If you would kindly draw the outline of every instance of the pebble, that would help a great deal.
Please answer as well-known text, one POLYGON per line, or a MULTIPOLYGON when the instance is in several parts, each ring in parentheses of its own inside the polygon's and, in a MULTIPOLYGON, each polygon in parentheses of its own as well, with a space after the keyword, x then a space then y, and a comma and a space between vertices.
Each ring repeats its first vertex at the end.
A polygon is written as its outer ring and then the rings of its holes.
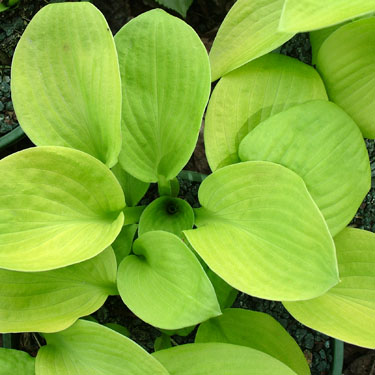
POLYGON ((10 91, 10 87, 9 83, 8 83, 4 81, 1 83, 0 84, 0 90, 4 93, 9 93, 10 91))
POLYGON ((306 348, 311 350, 312 348, 313 350, 314 344, 314 338, 313 334, 309 333, 305 336, 305 346, 306 348))
POLYGON ((3 103, 0 101, 0 111, 3 111, 5 107, 3 103))

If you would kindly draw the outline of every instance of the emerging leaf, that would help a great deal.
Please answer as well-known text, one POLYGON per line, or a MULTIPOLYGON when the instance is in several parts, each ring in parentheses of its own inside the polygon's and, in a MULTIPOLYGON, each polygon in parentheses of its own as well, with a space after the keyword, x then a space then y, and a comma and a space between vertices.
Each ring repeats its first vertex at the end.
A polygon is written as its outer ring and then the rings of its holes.
POLYGON ((220 27, 211 49, 210 54, 210 58, 212 73, 212 82, 226 74, 250 61, 262 56, 280 46, 289 39, 293 37, 294 33, 289 33, 279 32, 277 29, 284 0, 237 0, 225 18, 220 27))
POLYGON ((269 161, 280 164, 296 172, 304 181, 312 197, 324 216, 333 237, 346 227, 352 219, 371 186, 371 170, 366 145, 356 124, 343 110, 333 103, 326 101, 312 101, 291 108, 269 118, 260 124, 244 138, 239 147, 239 155, 242 161, 257 160, 269 161))
POLYGON ((42 8, 28 25, 17 46, 12 65, 12 97, 17 116, 22 128, 35 144, 45 146, 65 146, 83 151, 97 158, 110 167, 116 164, 121 145, 120 123, 121 119, 121 86, 117 56, 112 34, 104 17, 93 5, 87 2, 52 4, 42 8))
POLYGON ((284 302, 285 306, 291 314, 305 325, 331 336, 352 344, 375 349, 375 234, 360 229, 346 228, 335 239, 341 282, 322 296, 308 301, 292 302, 284 302))
POLYGON ((59 333, 49 334, 44 335, 47 341, 47 345, 42 347, 39 351, 36 360, 36 373, 39 375, 98 375, 106 374, 117 375, 169 375, 168 371, 142 348, 128 338, 108 328, 92 322, 82 320, 78 320, 73 326, 59 333))
POLYGON ((220 314, 220 310, 213 287, 199 262, 191 251, 178 237, 167 232, 159 231, 145 233, 133 243, 133 255, 126 257, 119 267, 118 274, 118 287, 121 297, 126 305, 137 315, 146 322, 157 327, 165 329, 177 329, 194 325, 220 314))
POLYGON ((35 375, 35 359, 29 355, 25 352, 17 350, 10 349, 0 348, 0 375, 35 375))
POLYGON ((302 179, 292 171, 280 165, 268 162, 245 162, 222 168, 205 179, 199 188, 199 201, 203 207, 196 210, 196 223, 198 229, 183 231, 189 242, 212 270, 235 288, 243 292, 257 297, 275 300, 301 300, 321 295, 338 282, 338 273, 334 244, 322 215, 310 195, 302 179))
POLYGON ((115 257, 112 249, 109 248, 96 257, 78 264, 50 271, 29 273, 4 270, 0 270, 0 332, 54 332, 62 330, 73 324, 78 318, 92 313, 102 306, 109 294, 117 294, 116 283, 116 273, 117 269, 115 257))
POLYGON ((369 138, 375 138, 375 108, 374 106, 375 94, 375 50, 373 46, 375 43, 375 17, 371 17, 346 24, 331 34, 321 46, 317 59, 317 67, 325 83, 330 100, 342 107, 354 120, 360 128, 364 137, 369 138))
POLYGON ((221 79, 214 89, 207 111, 204 134, 206 153, 210 168, 214 171, 219 168, 240 161, 238 155, 238 147, 243 138, 261 122, 269 117, 300 103, 316 99, 327 100, 327 95, 322 81, 315 69, 293 58, 277 54, 269 54, 254 61, 232 72, 221 79))
POLYGON ((192 28, 182 21, 161 10, 152 10, 137 17, 125 25, 115 36, 115 40, 119 58, 123 91, 122 124, 123 144, 119 159, 122 166, 128 173, 145 182, 156 182, 160 180, 170 180, 175 177, 189 159, 197 140, 203 113, 210 91, 210 73, 208 56, 204 46, 192 28))
POLYGON ((221 316, 208 320, 200 325, 194 342, 202 343, 207 342, 220 342, 244 346, 261 351, 282 362, 289 367, 299 375, 310 375, 310 370, 303 353, 295 341, 279 323, 269 315, 264 313, 240 309, 226 309, 221 316))
POLYGON ((294 33, 319 29, 340 23, 375 10, 375 5, 374 0, 331 0, 327 1, 323 0, 285 0, 283 9, 280 20, 279 27, 279 32, 294 32, 294 33))
POLYGON ((114 251, 116 256, 118 266, 126 256, 130 254, 133 242, 138 226, 139 225, 133 224, 129 224, 122 227, 121 231, 114 242, 112 243, 112 247, 114 251))
POLYGON ((150 231, 163 230, 174 234, 180 237, 182 236, 182 231, 188 229, 192 229, 194 224, 194 213, 192 207, 184 200, 178 198, 164 197, 160 197, 147 206, 143 212, 140 219, 138 231, 140 235, 150 231))
POLYGON ((106 166, 93 157, 80 151, 62 147, 46 147, 27 149, 9 156, 0 161, 0 207, 0 268, 21 271, 43 271, 66 266, 92 258, 110 245, 121 230, 124 218, 122 211, 125 205, 123 193, 120 186, 113 175, 106 166))
POLYGON ((162 363, 171 375, 204 375, 208 374, 223 375, 247 375, 251 374, 272 375, 295 375, 297 374, 283 363, 272 357, 262 352, 248 347, 235 345, 224 343, 201 343, 199 344, 188 344, 171 348, 153 353, 152 356, 162 363))

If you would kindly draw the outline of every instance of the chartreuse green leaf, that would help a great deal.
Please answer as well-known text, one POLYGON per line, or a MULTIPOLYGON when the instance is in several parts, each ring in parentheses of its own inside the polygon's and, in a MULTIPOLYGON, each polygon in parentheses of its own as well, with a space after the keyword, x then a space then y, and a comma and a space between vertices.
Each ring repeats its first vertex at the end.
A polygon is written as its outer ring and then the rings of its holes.
POLYGON ((193 1, 194 0, 156 0, 157 2, 158 3, 179 13, 184 17, 186 17, 186 13, 193 1))
POLYGON ((360 128, 364 137, 369 138, 375 138, 375 110, 374 106, 375 88, 373 84, 375 80, 375 51, 372 47, 375 42, 375 17, 371 17, 346 24, 331 34, 322 45, 317 56, 317 67, 325 83, 330 100, 342 107, 354 120, 360 128))
POLYGON ((200 325, 194 342, 200 343, 209 342, 219 342, 245 346, 261 351, 277 359, 282 362, 299 375, 310 375, 310 370, 303 353, 295 341, 279 323, 268 314, 242 309, 226 309, 221 316, 208 320, 200 325))
POLYGON ((170 337, 168 334, 162 333, 161 336, 157 337, 154 342, 154 351, 157 351, 165 349, 172 347, 172 345, 170 337))
POLYGON ((294 32, 294 33, 319 29, 334 25, 355 17, 371 12, 375 10, 375 5, 374 0, 330 0, 329 2, 322 0, 285 0, 279 24, 279 32, 294 32))
POLYGON ((119 160, 122 166, 128 173, 145 182, 153 182, 170 180, 176 176, 191 156, 197 140, 203 114, 210 91, 210 68, 206 49, 193 29, 182 21, 159 9, 147 12, 137 17, 128 23, 116 34, 115 39, 120 65, 123 92, 122 115, 122 126, 123 142, 119 160))
POLYGON ((17 350, 11 349, 0 348, 0 375, 35 375, 35 359, 25 352, 17 350))
POLYGON ((130 310, 146 322, 157 327, 165 329, 177 329, 194 325, 220 314, 220 310, 213 287, 199 262, 189 248, 176 236, 170 233, 161 231, 152 231, 141 236, 133 243, 133 255, 126 257, 121 264, 118 271, 118 287, 121 297, 130 310))
POLYGON ((116 281, 116 273, 117 269, 116 260, 112 249, 108 248, 104 252, 89 260, 70 266, 49 271, 28 273, 0 269, 0 332, 54 332, 65 329, 74 323, 78 318, 92 313, 102 306, 109 295, 117 294, 116 281))
POLYGON ((238 0, 230 10, 220 27, 211 49, 210 54, 210 58, 212 74, 212 82, 233 70, 267 53, 280 46, 289 39, 293 37, 294 33, 284 33, 277 30, 283 4, 284 0, 238 0))
POLYGON ((235 300, 239 292, 231 286, 219 276, 211 270, 212 269, 207 268, 206 273, 212 284, 215 290, 216 295, 221 309, 231 307, 235 300))
POLYGON ((158 351, 152 354, 169 372, 172 375, 205 375, 209 374, 222 375, 246 375, 250 374, 263 375, 296 375, 296 373, 283 363, 263 352, 248 347, 223 343, 201 343, 197 344, 188 344, 174 347, 169 349, 158 351))
POLYGON ((375 234, 364 230, 348 228, 335 237, 335 241, 341 282, 322 296, 308 301, 284 302, 285 306, 292 315, 304 324, 331 336, 352 344, 375 349, 375 234))
POLYGON ((371 170, 365 142, 357 125, 342 109, 333 103, 326 101, 312 101, 291 108, 275 115, 262 122, 242 140, 239 149, 239 156, 242 161, 257 160, 269 161, 280 164, 296 172, 304 181, 309 192, 322 213, 333 237, 345 228, 352 219, 371 186, 371 170))
POLYGON ((97 158, 110 167, 116 164, 121 145, 121 84, 117 56, 112 34, 104 17, 93 5, 87 2, 52 4, 42 8, 30 22, 17 46, 12 65, 12 98, 19 122, 30 139, 37 145, 50 145, 71 147, 85 152, 97 158))
POLYGON ((122 227, 121 231, 114 242, 113 241, 112 247, 114 251, 116 256, 118 266, 126 256, 130 254, 133 242, 138 226, 139 225, 133 224, 129 224, 122 227))
POLYGON ((178 236, 182 236, 182 231, 186 229, 192 229, 194 224, 194 213, 192 208, 186 201, 179 198, 165 197, 160 197, 147 206, 140 218, 138 233, 141 235, 149 231, 162 230, 172 233, 178 236))
POLYGON ((112 168, 112 171, 116 177, 120 184, 123 190, 125 195, 126 205, 130 207, 136 206, 146 193, 148 189, 150 184, 139 180, 129 174, 122 168, 120 164, 118 164, 112 168))
POLYGON ((225 167, 215 172, 204 180, 199 189, 199 200, 202 207, 196 210, 196 224, 198 229, 183 231, 189 242, 212 270, 233 287, 243 292, 257 297, 275 300, 302 300, 321 295, 338 282, 338 275, 334 244, 322 215, 310 195, 302 179, 292 171, 280 165, 264 161, 260 162, 245 162, 225 167))
POLYGON ((295 105, 316 99, 327 100, 327 95, 322 81, 315 69, 295 59, 280 54, 269 54, 254 61, 232 72, 221 79, 214 89, 207 111, 204 134, 206 153, 210 167, 213 171, 226 165, 232 164, 240 161, 237 152, 241 140, 262 121, 275 114, 295 105))
POLYGON ((46 146, 27 149, 9 156, 0 161, 0 268, 22 271, 43 271, 62 267, 92 258, 111 244, 121 230, 124 218, 122 211, 125 205, 123 193, 120 186, 108 168, 95 158, 83 152, 63 147, 46 146))
POLYGON ((36 373, 39 375, 98 375, 108 374, 115 375, 169 375, 168 371, 156 360, 142 348, 125 336, 97 323, 82 320, 78 320, 74 325, 64 331, 52 334, 44 334, 48 344, 42 347, 39 351, 36 358, 36 373))

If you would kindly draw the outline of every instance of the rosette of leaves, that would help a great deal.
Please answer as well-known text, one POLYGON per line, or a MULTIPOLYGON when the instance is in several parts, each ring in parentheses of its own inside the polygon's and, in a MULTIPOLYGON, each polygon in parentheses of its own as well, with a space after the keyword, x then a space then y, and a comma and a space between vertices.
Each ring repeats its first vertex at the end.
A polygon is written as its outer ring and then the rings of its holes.
MULTIPOLYGON (((0 332, 43 331, 48 344, 39 351, 35 364, 36 374, 176 374, 209 372, 245 374, 248 366, 265 374, 304 374, 272 349, 235 341, 228 343, 201 343, 162 351, 153 358, 125 337, 95 323, 76 320, 97 310, 109 295, 119 294, 126 305, 143 320, 161 329, 178 330, 218 317, 232 302, 234 289, 264 298, 304 304, 340 292, 340 261, 336 256, 337 238, 348 223, 370 186, 370 169, 363 139, 355 122, 336 105, 328 102, 322 81, 313 69, 291 59, 273 55, 253 61, 223 78, 209 106, 211 119, 215 118, 226 93, 233 99, 218 120, 211 120, 205 135, 207 151, 214 173, 203 182, 199 190, 200 208, 194 210, 177 196, 178 188, 176 177, 193 152, 210 92, 210 64, 205 48, 194 31, 182 21, 160 10, 150 11, 132 20, 113 38, 103 15, 90 3, 65 3, 46 6, 31 21, 16 50, 12 68, 12 88, 15 109, 22 127, 37 146, 12 155, 0 161, 1 180, 0 185, 0 279, 0 332), (157 183, 161 196, 146 207, 137 206, 150 183, 157 183), (229 146, 223 150, 223 158, 213 145, 223 141, 229 146), (233 122, 225 123, 228 111, 236 115, 233 122)), ((372 294, 361 292, 371 288, 372 278, 350 278, 349 286, 361 293, 359 304, 366 320, 374 309, 372 294)), ((365 332, 354 335, 344 334, 347 341, 372 345, 365 332)), ((353 311, 349 308, 343 312, 347 318, 353 311)), ((288 341, 277 327, 277 335, 288 341)), ((310 325, 318 327, 318 317, 310 325)), ((264 40, 264 46, 275 42, 264 40)))

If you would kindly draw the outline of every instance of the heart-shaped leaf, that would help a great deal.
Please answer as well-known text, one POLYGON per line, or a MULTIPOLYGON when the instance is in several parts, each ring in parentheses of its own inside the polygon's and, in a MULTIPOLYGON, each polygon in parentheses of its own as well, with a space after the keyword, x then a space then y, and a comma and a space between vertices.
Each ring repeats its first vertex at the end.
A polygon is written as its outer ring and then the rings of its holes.
POLYGON ((210 91, 210 69, 206 49, 193 29, 182 21, 159 9, 147 12, 137 17, 125 25, 115 36, 115 40, 119 58, 123 92, 122 115, 122 128, 123 140, 122 149, 119 159, 122 166, 128 173, 145 182, 156 182, 160 180, 170 180, 176 176, 189 159, 195 147, 203 114, 210 91))
POLYGON ((280 165, 268 162, 245 162, 222 168, 205 179, 199 188, 199 201, 203 207, 196 210, 196 223, 198 229, 183 231, 189 242, 212 270, 236 289, 257 297, 275 300, 301 300, 321 295, 338 282, 338 275, 334 244, 323 217, 308 191, 302 179, 292 171, 280 165))
POLYGON ((156 359, 162 363, 171 375, 204 375, 208 374, 223 375, 247 375, 251 374, 272 375, 295 375, 297 374, 283 363, 272 357, 260 351, 255 350, 248 347, 235 345, 224 343, 202 343, 198 344, 188 344, 174 347, 169 349, 158 351, 152 354, 156 359))
POLYGON ((116 281, 117 266, 113 250, 109 248, 94 258, 78 264, 50 271, 29 273, 4 270, 0 270, 0 332, 54 332, 65 329, 74 323, 78 318, 92 313, 102 306, 109 294, 117 294, 116 281))
POLYGON ((166 197, 160 197, 147 206, 143 212, 140 219, 138 231, 140 235, 150 231, 163 230, 174 234, 178 236, 182 236, 182 231, 186 229, 191 229, 194 224, 194 213, 192 207, 184 200, 178 198, 166 197))
POLYGON ((9 156, 0 161, 0 268, 22 271, 43 271, 66 266, 92 258, 109 246, 120 232, 124 219, 122 211, 125 205, 123 193, 119 184, 108 168, 94 157, 79 151, 63 147, 45 147, 27 149, 9 156))
POLYGON ((0 375, 35 375, 35 359, 25 352, 17 350, 11 349, 0 348, 0 375))
POLYGON ((285 306, 292 315, 304 324, 331 336, 355 345, 375 349, 375 234, 364 230, 348 228, 340 233, 335 239, 341 282, 322 296, 308 301, 290 302, 284 302, 285 306))
POLYGON ((239 155, 242 161, 257 160, 264 160, 280 164, 296 172, 304 181, 312 197, 324 216, 333 237, 346 227, 352 219, 371 186, 371 170, 365 142, 357 125, 343 110, 333 103, 326 101, 311 101, 289 109, 269 118, 260 124, 244 138, 239 147, 239 155))
POLYGON ((18 119, 24 131, 35 144, 49 146, 53 145, 72 147, 90 154, 110 167, 116 164, 121 145, 121 86, 117 56, 112 34, 104 17, 93 5, 87 2, 54 4, 43 7, 28 25, 17 46, 12 65, 12 98, 18 119))
POLYGON ((200 325, 194 342, 202 343, 207 342, 219 342, 245 346, 266 353, 282 362, 289 367, 299 375, 310 375, 310 370, 303 353, 297 344, 282 326, 273 318, 269 314, 241 309, 226 309, 221 316, 208 320, 200 325))
POLYGON ((39 375, 98 375, 108 374, 113 375, 169 375, 168 371, 142 348, 125 336, 99 324, 83 320, 78 320, 73 326, 61 332, 44 335, 47 341, 47 345, 42 347, 37 354, 36 363, 36 373, 39 375))
POLYGON ((322 0, 285 0, 280 20, 279 29, 280 32, 294 32, 294 33, 313 30, 320 29, 333 25, 338 24, 349 19, 371 12, 375 10, 375 4, 373 0, 332 0, 328 1, 322 0))
POLYGON ((372 47, 375 43, 375 17, 371 17, 346 24, 331 34, 322 45, 317 56, 317 67, 325 83, 330 100, 342 107, 354 120, 360 128, 364 137, 369 138, 375 138, 375 109, 374 105, 375 91, 375 49, 372 47))
POLYGON ((225 18, 218 31, 210 52, 210 58, 212 74, 212 82, 233 70, 273 50, 281 45, 288 40, 293 37, 294 33, 284 33, 277 30, 283 4, 284 0, 254 0, 250 1, 246 0, 237 0, 225 18))
POLYGON ((297 104, 316 99, 327 99, 326 93, 323 82, 315 69, 295 59, 280 54, 269 54, 254 61, 232 72, 221 79, 216 86, 211 97, 207 111, 204 134, 207 159, 213 171, 224 166, 238 162, 238 148, 242 139, 261 122, 271 116, 297 104))
POLYGON ((176 329, 194 325, 220 314, 220 310, 213 287, 199 262, 189 248, 176 236, 170 233, 161 231, 148 232, 137 239, 133 245, 133 255, 126 257, 121 264, 118 271, 118 288, 122 299, 129 308, 144 321, 157 327, 165 329, 176 329))

